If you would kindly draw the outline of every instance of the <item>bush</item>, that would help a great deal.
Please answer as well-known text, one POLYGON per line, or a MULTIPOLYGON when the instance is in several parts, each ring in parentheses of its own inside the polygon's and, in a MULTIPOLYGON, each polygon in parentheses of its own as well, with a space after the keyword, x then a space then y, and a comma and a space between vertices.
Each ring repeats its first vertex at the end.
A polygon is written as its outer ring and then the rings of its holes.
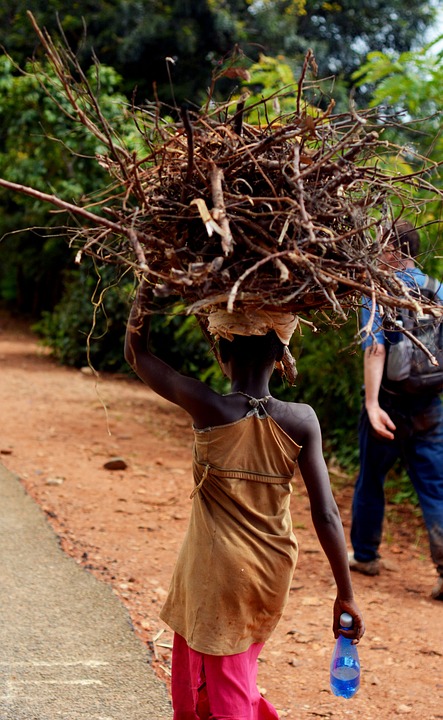
POLYGON ((116 282, 113 278, 115 271, 109 266, 96 271, 92 264, 85 263, 76 270, 67 272, 65 276, 65 289, 62 298, 52 311, 44 311, 40 320, 32 327, 41 337, 44 345, 50 347, 55 358, 62 364, 77 367, 90 365, 97 370, 120 372, 126 370, 123 352, 125 325, 130 306, 130 296, 133 286, 131 280, 116 282))
POLYGON ((298 355, 297 366, 299 373, 295 387, 291 392, 292 397, 284 398, 307 403, 313 406, 318 416, 324 439, 324 451, 327 458, 335 458, 343 469, 354 470, 358 464, 358 422, 362 398, 363 368, 363 354, 355 339, 355 322, 351 321, 339 329, 325 322, 318 325, 318 332, 313 332, 309 327, 303 330, 303 334, 294 350, 294 355, 298 355))
MULTIPOLYGON (((133 373, 124 360, 124 335, 134 290, 133 276, 116 277, 115 268, 105 267, 98 270, 87 260, 78 269, 66 273, 65 292, 53 312, 45 311, 34 328, 59 362, 74 367, 90 365, 98 371, 133 373)), ((271 380, 271 392, 282 400, 306 402, 316 410, 323 432, 325 457, 335 459, 343 469, 354 470, 358 463, 358 439, 357 430, 361 399, 362 371, 362 354, 354 339, 354 325, 350 322, 339 330, 323 324, 317 333, 305 328, 300 338, 294 337, 293 348, 299 372, 296 387, 286 386, 275 373, 271 380)), ((226 392, 229 386, 195 318, 179 316, 173 309, 159 305, 159 314, 153 316, 150 343, 152 350, 178 371, 201 379, 217 391, 226 392)))
MULTIPOLYGON (((43 311, 40 320, 33 325, 33 330, 42 338, 42 343, 51 349, 54 357, 62 364, 75 367, 90 366, 99 371, 132 373, 124 358, 124 340, 127 321, 134 293, 134 280, 129 274, 119 278, 114 268, 107 266, 98 269, 86 258, 84 263, 76 269, 65 273, 64 292, 60 301, 52 311, 43 311)), ((224 391, 227 383, 194 317, 179 317, 169 309, 160 305, 158 314, 152 317, 150 346, 156 354, 180 372, 190 375, 198 376, 217 390, 224 391)))

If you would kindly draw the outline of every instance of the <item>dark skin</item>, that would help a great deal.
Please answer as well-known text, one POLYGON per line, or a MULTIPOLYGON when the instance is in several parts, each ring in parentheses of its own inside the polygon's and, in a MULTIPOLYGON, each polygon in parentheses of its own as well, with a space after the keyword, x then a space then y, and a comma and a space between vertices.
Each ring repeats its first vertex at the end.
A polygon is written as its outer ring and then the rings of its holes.
MULTIPOLYGON (((321 545, 328 559, 337 587, 337 593, 333 610, 333 630, 335 638, 340 634, 352 638, 355 645, 360 640, 365 630, 362 615, 355 603, 348 561, 345 537, 338 509, 332 493, 326 464, 323 456, 321 431, 315 411, 307 404, 284 402, 272 397, 266 403, 266 411, 283 430, 302 448, 297 462, 308 493, 314 527, 321 545), (342 612, 348 612, 353 618, 353 627, 349 630, 340 630, 339 619, 342 612)), ((195 429, 228 424, 243 418, 250 408, 247 397, 237 394, 221 395, 200 381, 180 374, 150 351, 148 347, 150 316, 145 310, 151 298, 151 292, 146 282, 142 281, 137 293, 128 321, 125 344, 125 358, 140 378, 156 393, 184 409, 191 416, 195 429)), ((230 357, 224 365, 224 369, 231 382, 231 393, 243 392, 257 399, 269 395, 269 381, 279 357, 262 364, 245 364, 244 360, 230 357)))

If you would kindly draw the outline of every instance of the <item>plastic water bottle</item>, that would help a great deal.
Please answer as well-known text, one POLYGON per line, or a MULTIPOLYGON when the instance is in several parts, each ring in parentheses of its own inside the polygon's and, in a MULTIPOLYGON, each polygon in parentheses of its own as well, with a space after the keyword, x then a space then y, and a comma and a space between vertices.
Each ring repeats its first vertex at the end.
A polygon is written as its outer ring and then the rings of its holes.
MULTIPOLYGON (((348 699, 354 696, 359 688, 360 682, 360 664, 356 645, 352 645, 352 640, 340 635, 336 641, 331 661, 330 670, 330 684, 333 694, 348 699)), ((347 629, 351 628, 353 623, 352 616, 347 613, 343 613, 340 617, 340 625, 343 629, 347 629)))

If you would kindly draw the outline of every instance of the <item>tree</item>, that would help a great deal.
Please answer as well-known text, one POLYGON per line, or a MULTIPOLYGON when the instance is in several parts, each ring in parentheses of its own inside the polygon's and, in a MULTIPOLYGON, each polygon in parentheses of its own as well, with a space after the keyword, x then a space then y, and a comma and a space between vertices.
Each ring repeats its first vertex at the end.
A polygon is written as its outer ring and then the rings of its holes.
MULTIPOLYGON (((22 73, 18 74, 10 59, 4 56, 0 60, 0 176, 20 183, 27 182, 37 189, 53 192, 66 199, 79 201, 103 184, 106 172, 96 161, 96 155, 103 151, 103 146, 69 115, 68 103, 58 88, 56 79, 46 65, 27 65, 22 73), (45 76, 51 78, 52 98, 43 88, 41 79, 45 76)), ((65 229, 66 217, 50 211, 47 206, 18 194, 14 195, 0 191, 0 254, 0 297, 13 301, 18 310, 36 315, 43 309, 52 308, 64 289, 62 271, 73 262, 73 251, 68 248, 65 229)), ((118 78, 113 70, 102 66, 90 69, 89 80, 96 88, 103 112, 113 124, 116 131, 129 133, 124 120, 125 98, 112 92, 118 78)))
MULTIPOLYGON (((402 52, 416 47, 436 16, 433 0, 343 0, 339 2, 324 2, 320 0, 182 0, 107 0, 84 0, 72 3, 65 0, 53 0, 49 3, 36 0, 31 7, 39 25, 46 27, 51 34, 57 31, 57 13, 67 40, 86 68, 90 64, 92 49, 101 62, 115 68, 123 78, 121 88, 129 98, 136 87, 138 103, 153 97, 154 82, 161 98, 165 103, 201 102, 210 80, 212 66, 238 43, 252 62, 256 62, 261 54, 275 57, 283 54, 297 71, 309 47, 313 48, 319 67, 319 77, 334 75, 348 83, 352 72, 358 68, 368 51, 394 50, 402 52)), ((20 64, 39 49, 26 16, 27 4, 24 0, 8 1, 0 9, 0 23, 6 48, 20 64)))
MULTIPOLYGON (((370 87, 372 96, 372 106, 379 108, 381 121, 383 117, 398 118, 395 141, 405 149, 394 160, 410 164, 413 171, 421 165, 420 157, 434 162, 434 168, 427 177, 437 189, 443 192, 442 159, 443 155, 442 112, 441 88, 443 84, 443 51, 439 48, 443 35, 415 52, 391 53, 374 52, 369 53, 366 61, 353 77, 358 84, 370 87)), ((420 203, 428 194, 423 186, 416 194, 416 217, 412 219, 425 227, 422 234, 426 241, 428 252, 421 258, 430 271, 442 272, 443 264, 441 257, 443 253, 443 216, 441 195, 432 202, 420 203)))
MULTIPOLYGON (((85 68, 89 66, 93 52, 102 63, 110 65, 120 73, 122 89, 130 98, 137 87, 137 100, 140 104, 148 97, 152 99, 154 82, 163 101, 173 103, 175 96, 179 103, 185 99, 193 101, 200 97, 210 80, 211 60, 229 52, 236 42, 245 40, 243 16, 247 15, 249 4, 246 0, 227 2, 220 0, 202 0, 196 3, 184 0, 114 0, 106 2, 91 0, 71 3, 64 0, 48 3, 37 0, 31 7, 39 27, 45 27, 51 35, 55 35, 61 26, 69 44, 85 68), (170 74, 173 69, 174 92, 170 87, 170 74)), ((20 65, 35 53, 39 54, 39 47, 26 14, 29 4, 21 0, 7 3, 0 10, 0 24, 3 29, 5 48, 20 65)))
MULTIPOLYGON (((390 51, 403 52, 419 45, 427 28, 433 23, 436 15, 436 9, 431 1, 415 0, 344 0, 337 2, 323 2, 319 0, 306 0, 306 13, 300 17, 297 29, 299 51, 303 52, 307 46, 311 45, 318 60, 320 76, 331 74, 341 76, 349 80, 351 75, 360 65, 369 51, 390 51)), ((293 38, 293 50, 297 48, 297 38, 293 38)))
MULTIPOLYGON (((36 178, 33 184, 44 188, 47 184, 48 173, 44 162, 52 162, 55 147, 61 153, 51 168, 51 178, 56 192, 70 199, 80 196, 72 193, 74 180, 80 184, 76 192, 87 192, 90 185, 94 186, 94 174, 88 175, 90 167, 85 156, 91 156, 100 152, 100 145, 96 137, 92 143, 81 144, 85 141, 81 128, 73 129, 67 121, 66 116, 52 108, 52 115, 43 96, 35 103, 34 97, 38 97, 39 85, 20 86, 20 82, 30 82, 30 77, 19 75, 11 65, 5 75, 3 101, 9 112, 9 121, 4 125, 3 130, 6 139, 3 149, 6 161, 0 170, 0 174, 8 178, 8 172, 13 173, 16 168, 20 168, 20 180, 23 180, 23 168, 29 168, 36 178), (38 138, 33 137, 35 128, 43 121, 44 132, 40 132, 38 138), (66 171, 69 167, 68 156, 75 165, 75 171, 71 175, 66 171), (70 143, 72 137, 74 154, 63 152, 70 143), (50 136, 63 138, 63 142, 56 143, 50 140, 50 136), (22 142, 25 150, 23 158, 19 155, 22 142), (11 96, 11 106, 6 105, 11 96), (9 96, 10 88, 13 88, 13 94, 9 96), (21 87, 21 93, 16 90, 21 87), (45 139, 45 144, 39 145, 45 139)), ((209 79, 211 74, 202 61, 200 55, 207 46, 192 33, 202 30, 199 24, 193 21, 198 17, 205 18, 210 17, 213 10, 221 8, 221 3, 216 0, 208 1, 197 8, 191 3, 170 3, 161 5, 153 2, 149 4, 153 11, 151 24, 136 21, 133 31, 140 30, 142 38, 138 44, 133 34, 126 47, 126 53, 135 52, 138 58, 145 57, 148 68, 149 48, 154 48, 155 59, 164 61, 166 54, 172 58, 165 67, 164 85, 158 84, 159 91, 166 92, 169 79, 167 69, 171 69, 174 88, 175 98, 178 104, 185 97, 191 98, 195 103, 205 97, 207 80, 202 81, 203 76, 209 79), (177 71, 183 57, 190 61, 185 75, 190 79, 189 91, 176 86, 177 71), (170 55, 177 46, 177 32, 173 26, 176 17, 189 20, 189 24, 181 24, 181 30, 188 27, 185 37, 178 39, 183 43, 179 52, 185 54, 170 55), (154 26, 170 33, 163 36, 171 44, 149 45, 151 31, 154 26), (190 74, 196 66, 196 58, 199 66, 192 78, 190 74), (193 38, 201 41, 202 45, 192 45, 193 38), (170 14, 165 15, 167 9, 170 14)), ((239 37, 253 39, 257 39, 257 35, 250 32, 253 27, 255 33, 259 27, 258 18, 264 23, 266 17, 270 20, 272 12, 275 23, 268 26, 268 36, 263 32, 263 39, 269 38, 269 46, 272 38, 277 43, 279 35, 283 30, 280 16, 275 12, 276 8, 282 10, 286 6, 291 12, 290 18, 291 26, 295 27, 299 21, 297 14, 299 6, 289 3, 256 2, 251 4, 239 2, 236 5, 236 26, 239 37)), ((357 395, 358 382, 350 369, 346 376, 346 384, 342 384, 343 374, 337 375, 337 380, 330 394, 323 393, 320 401, 314 401, 324 408, 324 417, 327 422, 334 412, 340 426, 339 428, 328 428, 328 435, 332 442, 333 449, 340 446, 344 439, 334 431, 343 426, 342 415, 346 416, 350 424, 354 427, 356 422, 352 414, 355 409, 355 399, 357 395)), ((250 68, 253 72, 250 88, 259 97, 262 91, 279 87, 286 82, 292 83, 294 75, 290 66, 280 58, 274 59, 262 55, 259 62, 250 68)), ((321 350, 330 346, 330 340, 319 343, 314 336, 313 344, 318 352, 318 362, 312 363, 311 358, 307 356, 305 364, 302 356, 300 366, 305 378, 301 385, 301 398, 310 400, 306 388, 310 391, 315 384, 314 379, 319 380, 320 396, 322 379, 316 368, 330 368, 330 377, 334 372, 335 352, 327 361, 321 350), (313 377, 310 373, 314 365, 316 372, 313 377)), ((44 253, 37 252, 33 258, 24 258, 24 248, 19 250, 17 261, 26 269, 38 267, 39 261, 45 270, 48 266, 45 246, 44 253)), ((114 38, 114 47, 120 48, 120 41, 126 37, 123 32, 122 37, 112 34, 112 25, 110 21, 100 37, 102 41, 109 32, 109 47, 114 38)), ((204 59, 208 61, 208 68, 215 67, 220 58, 211 47, 204 59)), ((140 12, 140 18, 146 8, 148 3, 134 3, 123 4, 140 12)), ((72 305, 68 305, 68 310, 64 312, 59 308, 59 317, 68 317, 73 314, 72 305)), ((104 10, 109 9, 111 21, 115 2, 103 6, 104 10)), ((219 35, 220 49, 230 35, 219 35)), ((81 58, 87 45, 79 46, 79 51, 81 58)), ((126 63, 128 57, 121 53, 122 64, 126 63)), ((125 99, 119 99, 120 108, 125 106, 125 99)), ((141 65, 135 62, 134 68, 138 73, 141 65)), ((260 50, 261 46, 251 50, 251 55, 260 50)), ((29 206, 33 211, 38 207, 32 202, 29 206)), ((112 117, 112 124, 117 126, 117 119, 112 117)), ((126 21, 124 17, 121 26, 124 30, 126 21)), ((56 341, 63 343, 63 339, 57 336, 56 341)), ((332 339, 337 340, 339 336, 335 333, 332 339)), ((109 89, 105 81, 103 89, 109 89)), ((351 369, 354 363, 350 360, 349 366, 351 369)), ((110 97, 110 110, 112 107, 112 97, 110 97)), ((33 245, 28 242, 26 250, 33 245)), ((221 22, 222 14, 216 21, 221 22)), ((343 344, 351 342, 348 338, 343 344)), ((101 23, 104 16, 98 18, 101 23)), ((103 88, 99 82, 97 88, 103 88)), ((207 28, 206 21, 202 27, 207 28)), ((309 355, 313 354, 312 346, 309 355)), ((49 238, 45 235, 45 243, 49 238)), ((100 47, 99 40, 96 47, 100 47)), ((171 102, 175 102, 171 95, 171 102)), ((107 47, 105 42, 103 48, 107 47)))

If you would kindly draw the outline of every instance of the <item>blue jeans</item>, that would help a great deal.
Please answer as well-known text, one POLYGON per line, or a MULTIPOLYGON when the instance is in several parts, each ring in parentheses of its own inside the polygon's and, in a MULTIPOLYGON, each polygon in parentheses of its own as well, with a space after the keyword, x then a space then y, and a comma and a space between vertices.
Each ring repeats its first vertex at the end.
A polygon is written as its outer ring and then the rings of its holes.
POLYGON ((360 471, 355 485, 352 510, 351 540, 356 560, 366 562, 379 557, 378 550, 381 540, 385 505, 384 490, 385 477, 398 458, 402 459, 411 481, 416 491, 429 537, 431 556, 439 573, 443 577, 443 406, 439 397, 425 398, 389 394, 381 389, 379 403, 390 416, 397 427, 394 440, 386 440, 377 435, 372 428, 366 410, 362 409, 359 426, 360 460, 360 471))

